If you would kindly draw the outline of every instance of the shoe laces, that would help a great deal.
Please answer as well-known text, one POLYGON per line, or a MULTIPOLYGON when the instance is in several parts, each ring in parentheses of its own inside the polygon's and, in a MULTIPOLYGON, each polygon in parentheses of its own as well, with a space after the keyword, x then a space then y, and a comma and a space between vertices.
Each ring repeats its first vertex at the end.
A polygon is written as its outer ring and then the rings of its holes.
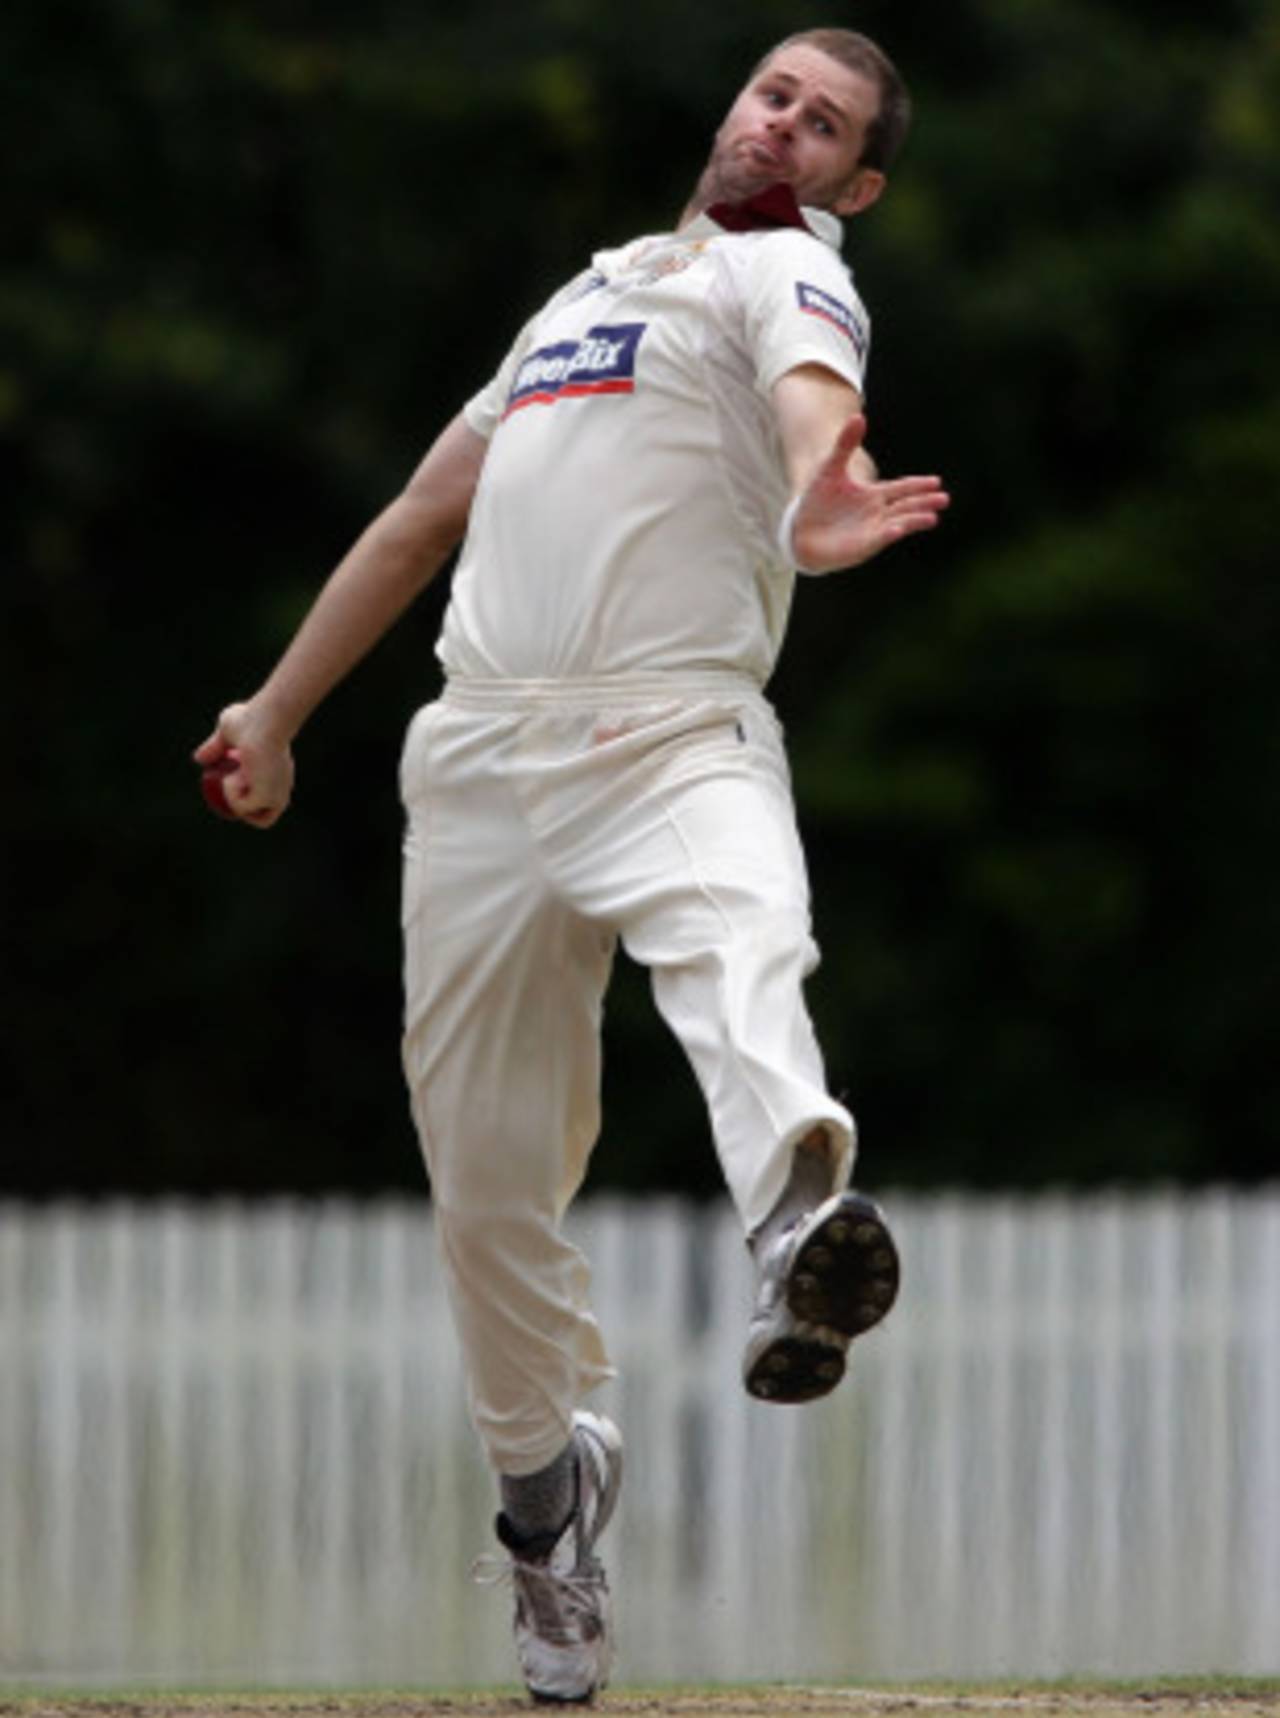
POLYGON ((594 1557, 570 1571, 558 1571, 546 1563, 537 1563, 493 1553, 483 1553, 474 1560, 469 1574, 477 1586, 510 1586, 514 1591, 519 1612, 528 1612, 535 1634, 550 1644, 569 1646, 577 1645, 586 1633, 599 1629, 601 1594, 608 1589, 603 1565, 594 1557), (582 1624, 591 1624, 591 1631, 584 1631, 582 1624))

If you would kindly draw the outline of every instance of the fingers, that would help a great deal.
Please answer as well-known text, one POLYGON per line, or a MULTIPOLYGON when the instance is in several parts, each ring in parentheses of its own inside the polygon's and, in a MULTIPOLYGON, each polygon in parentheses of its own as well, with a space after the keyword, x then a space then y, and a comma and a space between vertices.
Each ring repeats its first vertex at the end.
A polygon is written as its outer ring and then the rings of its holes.
POLYGON ((221 781, 222 796, 227 809, 223 815, 254 828, 267 829, 278 821, 286 808, 287 802, 251 803, 257 796, 252 781, 242 767, 221 781))
POLYGON ((206 805, 215 816, 232 821, 247 820, 253 815, 245 810, 243 802, 252 791, 247 771, 240 753, 232 749, 223 749, 218 755, 208 741, 194 754, 202 765, 200 787, 206 805))
POLYGON ((247 822, 253 815, 253 810, 249 809, 247 802, 254 796, 254 784, 247 759, 242 753, 236 755, 234 768, 223 779, 223 792, 233 815, 247 822))
POLYGON ((237 767, 223 779, 223 789, 230 811, 235 818, 253 827, 266 829, 277 822, 287 807, 290 795, 290 784, 278 778, 278 771, 266 768, 262 777, 255 773, 249 760, 242 756, 237 759, 237 767))
POLYGON ((288 744, 266 731, 251 702, 228 705, 220 714, 214 731, 193 751, 193 759, 201 771, 201 790, 210 809, 219 815, 258 828, 269 828, 279 820, 291 800, 294 776, 293 761, 288 744))
POLYGON ((941 478, 935 475, 923 476, 913 476, 892 480, 881 481, 878 486, 879 492, 884 500, 891 503, 901 500, 909 500, 917 497, 936 496, 940 498, 940 504, 947 504, 950 498, 943 489, 941 478))
POLYGON ((904 537, 934 528, 952 501, 937 474, 917 474, 895 479, 880 479, 863 447, 868 422, 861 412, 849 416, 839 431, 831 451, 802 494, 791 524, 791 550, 797 564, 810 571, 858 565, 904 537))
POLYGON ((888 514, 892 519, 902 515, 923 516, 936 523, 939 517, 950 505, 950 497, 944 492, 939 492, 920 494, 901 498, 888 508, 888 514))
POLYGON ((192 752, 193 762, 207 766, 215 763, 225 756, 230 748, 230 744, 222 734, 220 729, 216 729, 192 752))
POLYGON ((283 814, 291 798, 292 768, 287 759, 283 764, 253 759, 244 748, 232 747, 220 732, 201 744, 192 755, 201 768, 200 786, 206 805, 215 815, 257 828, 270 828, 283 814))
POLYGON ((233 750, 241 747, 241 738, 237 731, 241 725, 239 719, 243 706, 233 703, 222 710, 213 731, 194 751, 192 755, 195 762, 205 766, 216 764, 233 750))
POLYGON ((887 522, 886 528, 889 534, 889 540, 894 541, 911 534, 935 528, 939 522, 939 511, 935 509, 904 512, 896 514, 887 522))
POLYGON ((893 539, 916 532, 933 528, 938 524, 941 513, 950 505, 950 496, 936 485, 937 479, 910 479, 901 481, 910 486, 901 489, 888 505, 886 522, 892 531, 893 539))

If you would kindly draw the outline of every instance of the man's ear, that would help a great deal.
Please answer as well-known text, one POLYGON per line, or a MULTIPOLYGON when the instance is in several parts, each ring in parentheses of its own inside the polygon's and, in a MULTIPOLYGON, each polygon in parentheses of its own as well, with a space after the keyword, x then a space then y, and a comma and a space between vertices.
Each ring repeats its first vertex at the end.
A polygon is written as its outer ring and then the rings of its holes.
POLYGON ((886 175, 878 169, 858 168, 848 186, 832 206, 833 213, 843 217, 850 217, 865 210, 878 200, 886 186, 886 175))

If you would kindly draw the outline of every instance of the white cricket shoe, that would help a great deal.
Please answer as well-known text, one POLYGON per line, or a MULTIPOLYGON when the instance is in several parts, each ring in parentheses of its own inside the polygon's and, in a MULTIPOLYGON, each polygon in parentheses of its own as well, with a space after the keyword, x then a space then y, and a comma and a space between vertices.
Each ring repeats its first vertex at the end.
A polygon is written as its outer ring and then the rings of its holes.
POLYGON ((895 1301, 901 1276, 897 1250, 879 1208, 864 1195, 846 1192, 833 1197, 783 1231, 758 1261, 759 1285, 742 1365, 746 1391, 764 1401, 788 1404, 808 1401, 828 1393, 843 1378, 850 1341, 880 1323, 895 1301))
POLYGON ((581 1410, 574 1415, 572 1435, 578 1458, 578 1497, 574 1514, 558 1537, 520 1541, 503 1514, 497 1517, 496 1533, 513 1556, 493 1573, 478 1570, 478 1579, 509 1579, 515 1594, 514 1637, 523 1677, 533 1701, 541 1703, 589 1703, 607 1683, 613 1647, 609 1590, 605 1570, 593 1550, 614 1511, 622 1480, 623 1446, 620 1431, 606 1418, 581 1410))

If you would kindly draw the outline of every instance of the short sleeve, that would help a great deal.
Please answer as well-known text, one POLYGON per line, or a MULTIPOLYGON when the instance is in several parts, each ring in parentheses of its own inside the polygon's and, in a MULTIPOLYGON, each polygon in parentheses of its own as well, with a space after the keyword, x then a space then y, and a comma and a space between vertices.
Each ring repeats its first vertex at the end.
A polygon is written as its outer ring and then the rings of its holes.
POLYGON ((870 321, 847 268, 833 248, 810 234, 789 230, 766 234, 742 251, 743 290, 747 334, 755 363, 757 387, 766 395, 780 377, 799 365, 813 362, 831 369, 865 396, 865 375, 870 342, 870 321))
POLYGON ((502 418, 516 373, 530 345, 533 321, 524 327, 506 355, 498 370, 486 385, 463 406, 463 416, 471 429, 487 441, 491 438, 502 418))
POLYGON ((599 284, 601 277, 591 269, 578 276, 559 291, 525 324, 491 380, 463 406, 463 416, 469 427, 486 441, 490 439, 504 416, 518 370, 532 345, 537 327, 546 316, 566 302, 599 284))

